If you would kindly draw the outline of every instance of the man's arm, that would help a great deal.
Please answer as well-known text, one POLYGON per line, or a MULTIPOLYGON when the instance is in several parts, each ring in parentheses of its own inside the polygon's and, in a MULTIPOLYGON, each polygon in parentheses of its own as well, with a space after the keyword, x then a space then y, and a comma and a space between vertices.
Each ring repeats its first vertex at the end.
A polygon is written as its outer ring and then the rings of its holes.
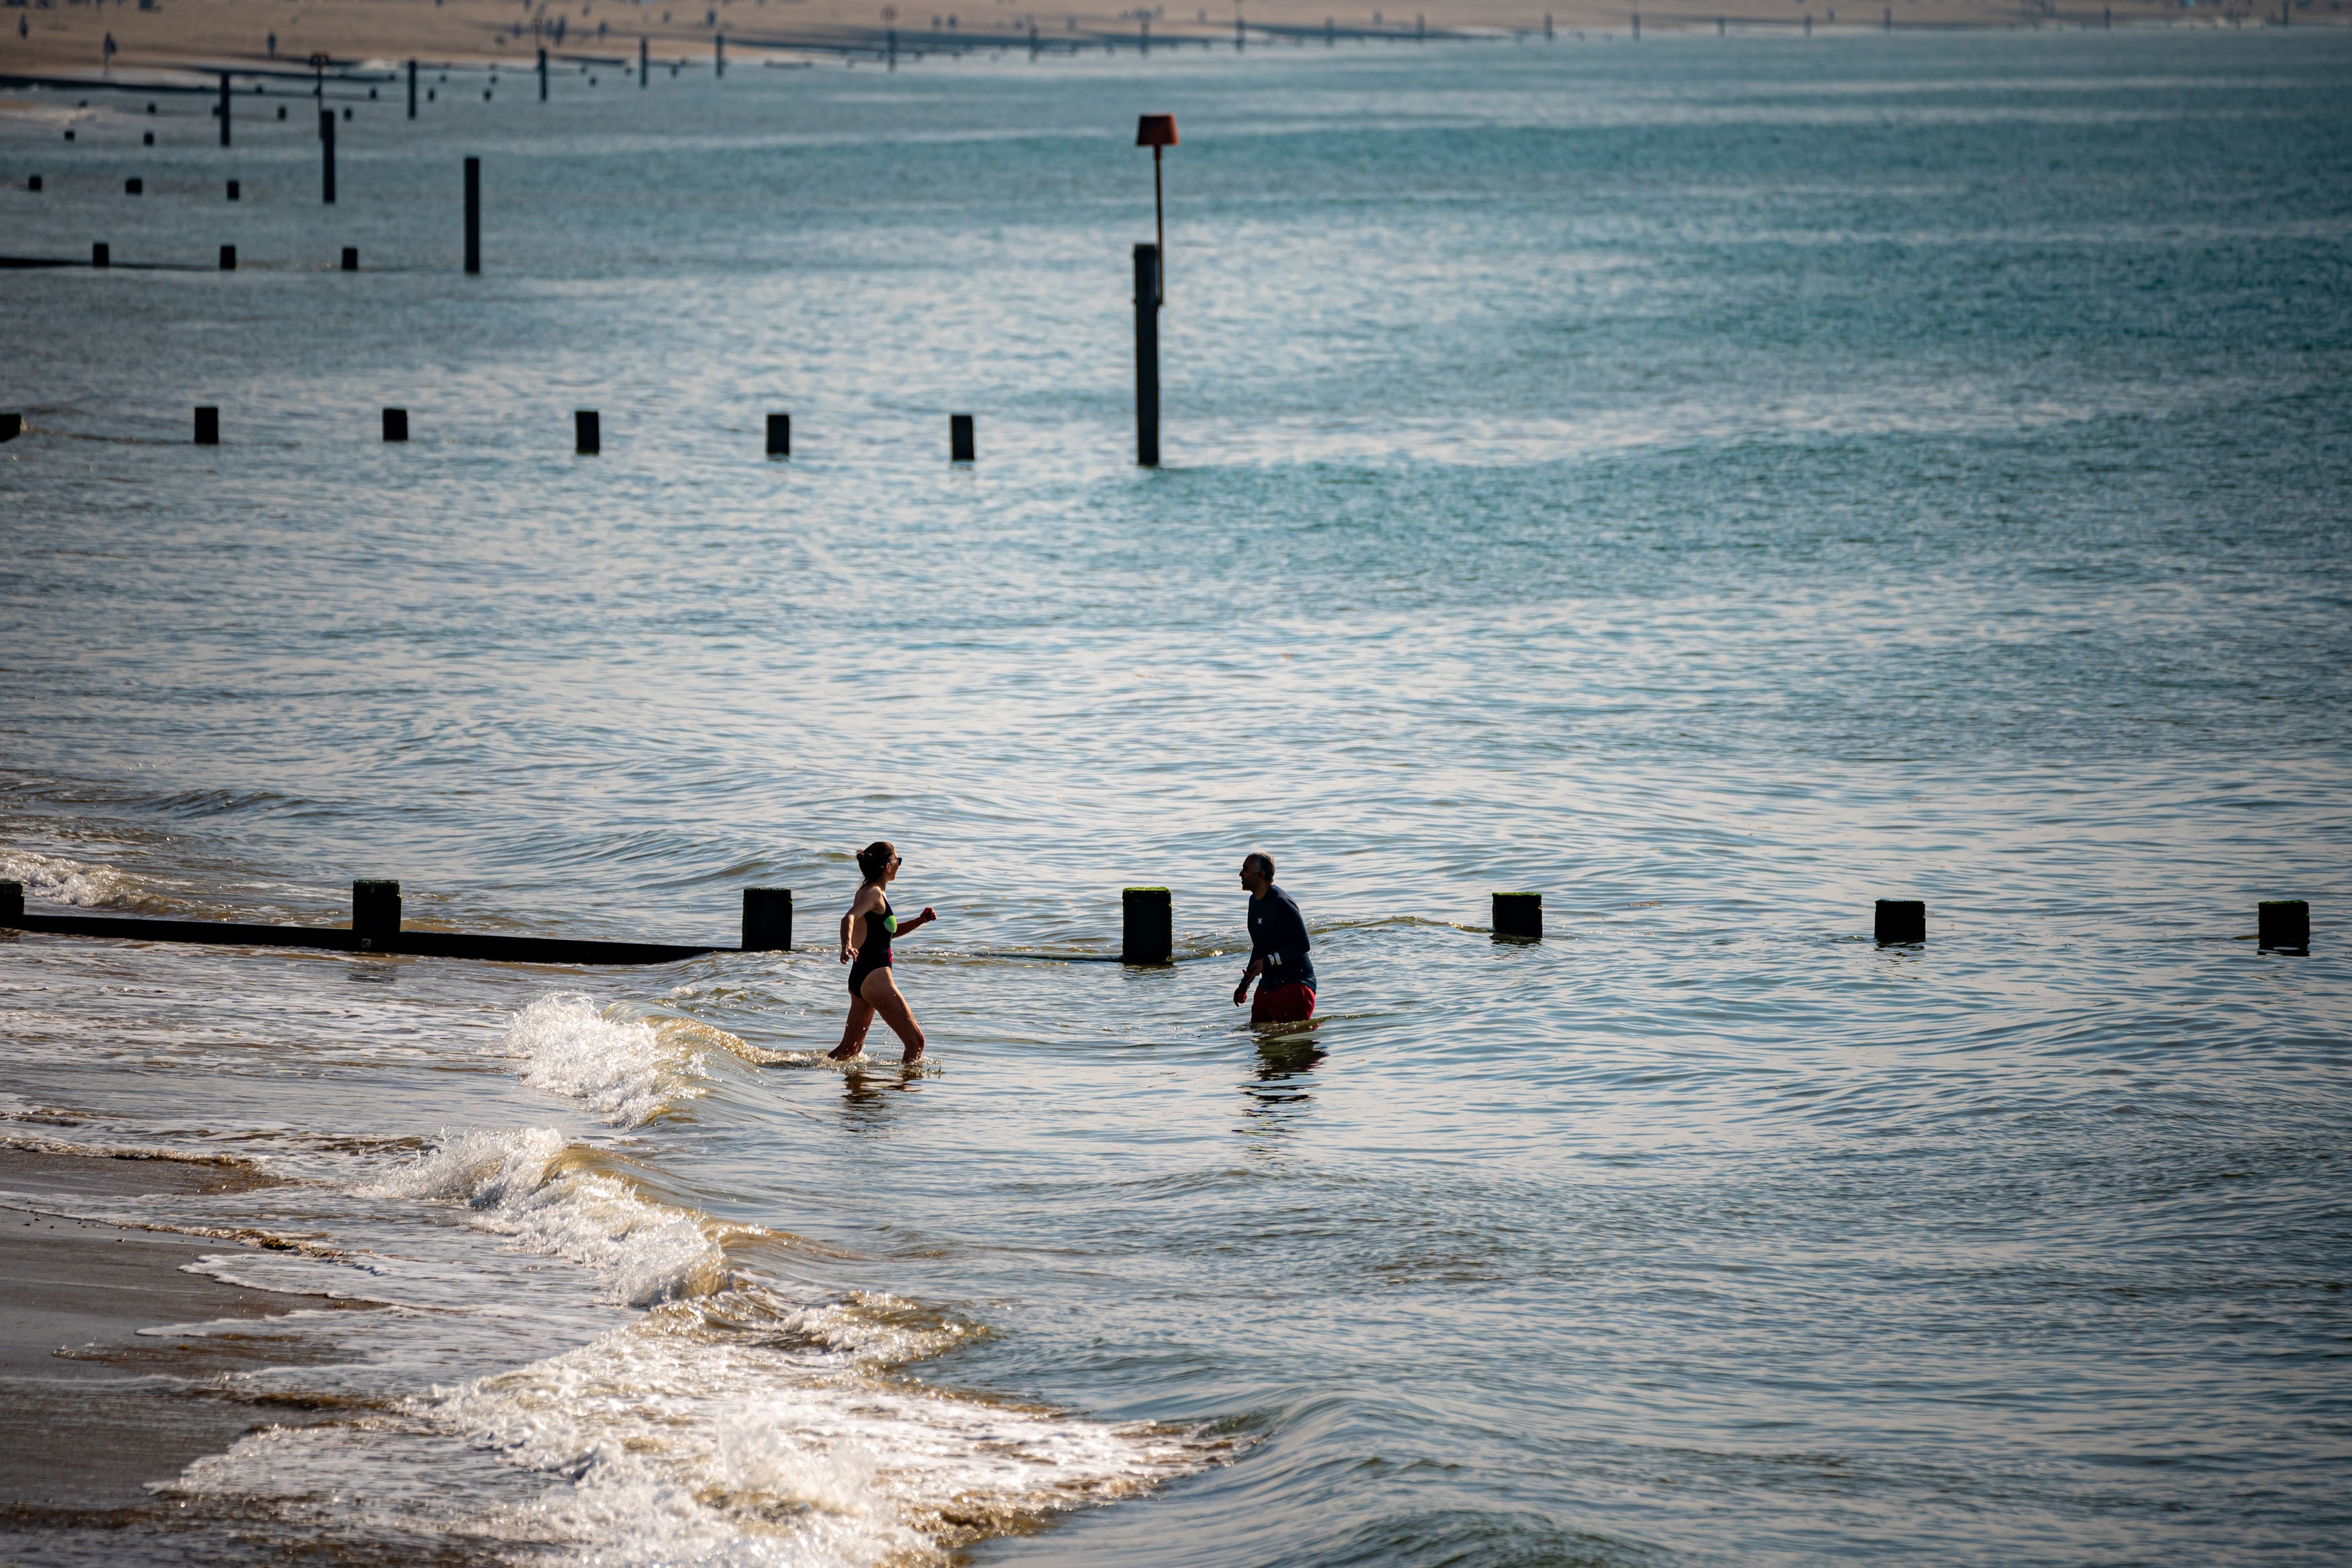
POLYGON ((1264 959, 1254 955, 1233 997, 1234 1005, 1239 1006, 1244 1003, 1252 980, 1260 975, 1264 968, 1264 959))

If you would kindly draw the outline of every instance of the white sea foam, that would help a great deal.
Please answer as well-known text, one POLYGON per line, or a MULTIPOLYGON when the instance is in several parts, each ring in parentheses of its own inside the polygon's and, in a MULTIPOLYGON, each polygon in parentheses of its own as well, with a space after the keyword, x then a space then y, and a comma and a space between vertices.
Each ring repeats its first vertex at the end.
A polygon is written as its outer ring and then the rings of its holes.
POLYGON ((83 907, 107 905, 128 901, 137 889, 136 880, 117 868, 104 864, 85 864, 67 859, 24 851, 0 849, 0 879, 23 883, 26 900, 83 907))
MULTIPOLYGON (((495 1533, 593 1542, 600 1562, 860 1565, 929 1554, 955 1541, 1012 1529, 1044 1513, 1122 1497, 1207 1461, 1210 1452, 1195 1442, 1039 1410, 1016 1408, 896 1384, 877 1374, 909 1350, 904 1303, 880 1299, 793 1312, 756 1288, 698 1302, 674 1302, 582 1349, 420 1400, 412 1411, 520 1467, 562 1479, 520 1517, 499 1521, 495 1533), (771 1331, 747 1334, 739 1322, 766 1317, 771 1331), (854 1331, 861 1316, 873 1319, 870 1335, 854 1331), (795 1329, 817 1330, 811 1344, 795 1329)), ((934 1323, 926 1354, 968 1330, 934 1323)))
POLYGON ((699 1095, 708 1054, 716 1048, 751 1058, 751 1049, 730 1034, 685 1019, 635 1017, 625 1004, 599 1009, 592 998, 578 993, 554 993, 537 999, 515 1016, 505 1036, 505 1050, 524 1063, 520 1073, 526 1083, 588 1103, 612 1125, 634 1126, 699 1095))
POLYGON ((461 1202, 475 1211, 474 1223, 536 1254, 567 1259, 589 1268, 606 1280, 616 1301, 638 1305, 719 1289, 729 1275, 723 1250, 706 1230, 707 1216, 649 1201, 614 1174, 593 1168, 593 1153, 571 1145, 551 1127, 447 1134, 435 1148, 362 1189, 369 1195, 461 1202))

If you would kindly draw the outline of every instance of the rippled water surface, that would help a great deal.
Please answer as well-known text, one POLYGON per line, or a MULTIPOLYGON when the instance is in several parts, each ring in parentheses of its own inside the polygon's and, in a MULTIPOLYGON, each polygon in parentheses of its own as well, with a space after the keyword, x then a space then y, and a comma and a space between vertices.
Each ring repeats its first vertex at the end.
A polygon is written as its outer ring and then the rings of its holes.
POLYGON ((2347 704, 2352 701, 2352 44, 2309 32, 1861 37, 960 62, 557 84, 551 103, 457 77, 418 122, 360 101, 324 210, 310 137, 252 110, 223 152, 197 100, 0 125, 12 251, 200 264, 234 242, 242 270, 15 271, 0 395, 31 427, 0 458, 0 864, 35 907, 335 922, 353 876, 396 876, 420 925, 728 943, 746 884, 795 890, 798 949, 601 972, 23 937, 0 945, 9 1140, 238 1158, 280 1184, 77 1211, 300 1241, 218 1260, 224 1276, 381 1304, 281 1324, 329 1345, 213 1391, 329 1418, 251 1437, 173 1484, 169 1522, 6 1535, 28 1561, 229 1559, 324 1546, 352 1560, 1225 1564, 2335 1561, 2352 1528, 2347 1216, 2347 704), (876 836, 906 854, 898 903, 944 915, 898 951, 930 1064, 828 1064, 845 998, 828 938, 876 836), (1318 944, 1318 1027, 1254 1036, 1229 1002, 1246 944, 1233 867, 1270 850, 1318 944), (1133 467, 1128 245, 1150 237, 1149 175, 1126 126, 1171 110, 1165 468, 1133 467), (1173 889, 1179 964, 1109 965, 1132 883, 1173 889), (486 275, 457 274, 459 160, 484 158, 486 275), (2255 901, 2311 899, 2310 955, 2257 951, 2255 901), (1494 942, 1488 894, 1541 890, 1545 942, 1494 942), (1872 899, 1926 898, 1927 946, 1874 947, 1872 899), (947 465, 945 414, 971 411, 981 461, 947 465), (793 459, 761 460, 767 412, 793 413, 793 459), (571 412, 602 412, 603 455, 571 453, 571 412), (222 408, 220 448, 186 444, 194 403, 222 408), (411 411, 407 446, 376 440, 382 405, 411 411))

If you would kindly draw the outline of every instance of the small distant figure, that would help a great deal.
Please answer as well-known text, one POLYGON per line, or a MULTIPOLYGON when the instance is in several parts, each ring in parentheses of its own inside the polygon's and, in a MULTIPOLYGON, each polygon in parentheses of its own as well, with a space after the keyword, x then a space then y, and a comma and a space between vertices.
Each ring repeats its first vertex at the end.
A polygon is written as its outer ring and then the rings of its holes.
POLYGON ((1312 1017, 1316 1002, 1315 979, 1306 924, 1296 902, 1274 883, 1275 862, 1261 851, 1246 855, 1240 871, 1240 880, 1250 895, 1246 919, 1253 944, 1252 958, 1232 999, 1237 1008, 1245 1001, 1253 978, 1258 981, 1251 1009, 1252 1025, 1305 1021, 1312 1017))
POLYGON ((272 31, 268 34, 268 53, 269 57, 274 58, 277 52, 278 43, 277 35, 272 31))
POLYGON ((118 51, 116 43, 110 31, 104 35, 102 46, 102 68, 110 69, 110 62, 118 51))
POLYGON ((877 841, 856 855, 863 880, 850 909, 842 919, 839 961, 852 965, 847 985, 851 999, 842 1041, 829 1055, 834 1060, 847 1060, 862 1054, 866 1034, 877 1012, 904 1043, 902 1061, 910 1065, 923 1057, 926 1039, 894 981, 891 941, 939 918, 929 906, 901 925, 890 909, 886 889, 903 863, 889 841, 877 841))

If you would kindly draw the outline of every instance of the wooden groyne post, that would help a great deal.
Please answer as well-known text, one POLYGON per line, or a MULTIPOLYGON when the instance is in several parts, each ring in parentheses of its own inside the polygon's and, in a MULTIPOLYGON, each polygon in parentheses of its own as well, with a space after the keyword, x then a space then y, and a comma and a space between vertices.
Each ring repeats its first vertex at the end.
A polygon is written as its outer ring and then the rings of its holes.
POLYGON ((973 416, 968 413, 950 414, 950 463, 971 463, 975 461, 974 425, 973 416))
POLYGON ((319 120, 319 135, 321 146, 322 162, 322 203, 332 205, 336 201, 335 145, 335 118, 332 110, 320 109, 319 120))
POLYGON ((224 72, 219 75, 218 140, 220 147, 228 148, 232 142, 232 98, 230 74, 224 72))
POLYGON ((405 409, 386 407, 382 410, 382 440, 386 443, 406 443, 409 438, 408 414, 405 409))
POLYGON ((2259 948, 2306 953, 2309 948, 2309 904, 2305 900, 2268 900, 2258 903, 2258 945, 2259 948))
POLYGON ((540 102, 547 101, 549 95, 549 64, 547 48, 541 47, 537 52, 537 69, 540 102))
POLYGON ((1122 964, 1160 965, 1170 963, 1172 953, 1172 900, 1170 888, 1162 887, 1129 887, 1123 889, 1122 964))
POLYGON ((480 271, 480 163, 478 157, 468 156, 464 161, 464 269, 467 274, 478 275, 480 271))
POLYGON ((638 60, 639 84, 642 90, 649 84, 649 47, 647 38, 641 36, 638 60))
POLYGON ((1926 906, 1923 901, 1879 899, 1875 902, 1874 939, 1878 945, 1922 945, 1926 939, 1926 906))
POLYGON ((1491 896, 1493 936, 1499 939, 1524 941, 1541 941, 1543 935, 1542 895, 1534 892, 1496 892, 1491 896))
POLYGON ((194 408, 193 444, 216 447, 219 444, 219 411, 216 406, 201 405, 194 408))
POLYGON ((575 413, 575 454, 580 455, 597 455, 601 453, 601 423, 599 411, 577 410, 575 413))
POLYGON ((406 118, 413 120, 418 117, 418 61, 412 57, 406 65, 407 89, 406 118))
POLYGON ((793 894, 789 888, 745 888, 743 894, 740 949, 746 952, 790 951, 793 945, 793 894))
POLYGON ((237 263, 236 247, 233 245, 223 245, 218 247, 218 271, 229 272, 236 270, 237 263))
POLYGON ((765 434, 765 454, 771 457, 789 458, 791 452, 791 415, 787 413, 771 413, 766 416, 765 434))

